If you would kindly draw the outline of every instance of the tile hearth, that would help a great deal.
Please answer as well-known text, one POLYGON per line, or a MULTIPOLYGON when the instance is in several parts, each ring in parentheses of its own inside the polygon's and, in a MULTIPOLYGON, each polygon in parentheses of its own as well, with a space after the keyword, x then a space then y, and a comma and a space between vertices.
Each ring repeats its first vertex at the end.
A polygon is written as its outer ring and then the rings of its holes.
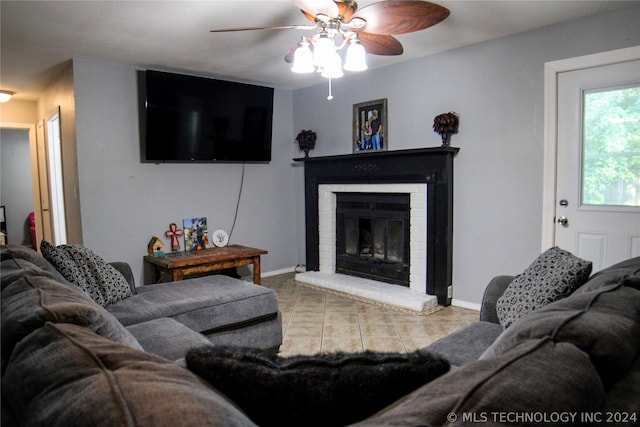
POLYGON ((419 292, 409 288, 343 274, 330 274, 318 272, 305 272, 296 274, 295 279, 298 282, 306 283, 311 285, 360 297, 419 313, 427 312, 437 307, 437 297, 419 292))
POLYGON ((418 315, 362 302, 307 287, 295 281, 295 272, 281 275, 262 278, 262 285, 273 289, 277 292, 283 319, 283 331, 284 337, 280 355, 309 354, 340 351, 351 352, 367 350, 395 352, 410 352, 427 345, 478 319, 479 315, 477 311, 452 306, 446 307, 427 315, 418 315))

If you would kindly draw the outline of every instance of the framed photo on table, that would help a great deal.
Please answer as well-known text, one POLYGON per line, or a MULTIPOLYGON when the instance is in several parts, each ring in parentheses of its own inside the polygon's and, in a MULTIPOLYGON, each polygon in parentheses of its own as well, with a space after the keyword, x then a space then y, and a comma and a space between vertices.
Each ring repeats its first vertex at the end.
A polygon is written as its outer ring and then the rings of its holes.
POLYGON ((387 108, 387 98, 372 101, 354 104, 353 109, 353 153, 382 151, 386 151, 388 147, 387 108))

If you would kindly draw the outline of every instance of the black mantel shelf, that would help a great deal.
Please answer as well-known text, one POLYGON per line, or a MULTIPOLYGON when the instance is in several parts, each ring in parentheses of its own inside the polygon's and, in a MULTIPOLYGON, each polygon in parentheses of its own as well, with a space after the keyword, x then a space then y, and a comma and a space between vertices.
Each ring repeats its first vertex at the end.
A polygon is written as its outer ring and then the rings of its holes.
POLYGON ((389 157, 410 155, 408 156, 431 153, 451 153, 455 156, 461 148, 455 147, 448 147, 435 147, 416 149, 399 150, 389 151, 375 151, 336 155, 315 157, 298 158, 294 158, 293 161, 302 161, 306 162, 323 161, 329 161, 333 160, 357 158, 361 160, 367 158, 389 157))
POLYGON ((418 149, 371 152, 330 156, 299 158, 293 160, 304 162, 305 178, 306 240, 306 269, 314 271, 319 270, 318 197, 318 186, 322 184, 373 184, 396 183, 427 183, 427 189, 427 293, 437 296, 439 304, 447 306, 451 304, 453 225, 453 159, 460 149, 455 147, 435 147, 418 149))

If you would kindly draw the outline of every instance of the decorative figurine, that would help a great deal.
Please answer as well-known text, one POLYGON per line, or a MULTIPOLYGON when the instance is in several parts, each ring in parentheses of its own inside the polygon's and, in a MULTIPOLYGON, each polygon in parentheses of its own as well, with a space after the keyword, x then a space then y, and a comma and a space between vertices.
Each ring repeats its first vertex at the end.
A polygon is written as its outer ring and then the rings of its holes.
POLYGON ((180 245, 178 237, 182 235, 183 235, 183 231, 177 229, 177 225, 175 223, 171 223, 169 227, 169 230, 165 232, 166 236, 171 238, 171 249, 174 253, 175 252, 180 250, 180 245))
POLYGON ((164 244, 161 239, 157 237, 154 237, 149 241, 148 246, 148 252, 149 256, 158 257, 164 256, 164 244))

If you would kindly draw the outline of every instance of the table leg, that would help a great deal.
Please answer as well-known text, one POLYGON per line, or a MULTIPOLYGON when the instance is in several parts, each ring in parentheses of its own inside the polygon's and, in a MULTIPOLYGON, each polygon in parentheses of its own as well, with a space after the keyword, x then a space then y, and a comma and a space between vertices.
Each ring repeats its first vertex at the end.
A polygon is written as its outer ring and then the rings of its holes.
POLYGON ((184 276, 184 274, 182 270, 180 269, 173 269, 171 270, 172 280, 175 281, 179 281, 183 280, 184 276))
POLYGON ((253 258, 253 280, 254 284, 259 285, 261 285, 261 273, 260 260, 260 256, 256 256, 254 257, 253 258))

